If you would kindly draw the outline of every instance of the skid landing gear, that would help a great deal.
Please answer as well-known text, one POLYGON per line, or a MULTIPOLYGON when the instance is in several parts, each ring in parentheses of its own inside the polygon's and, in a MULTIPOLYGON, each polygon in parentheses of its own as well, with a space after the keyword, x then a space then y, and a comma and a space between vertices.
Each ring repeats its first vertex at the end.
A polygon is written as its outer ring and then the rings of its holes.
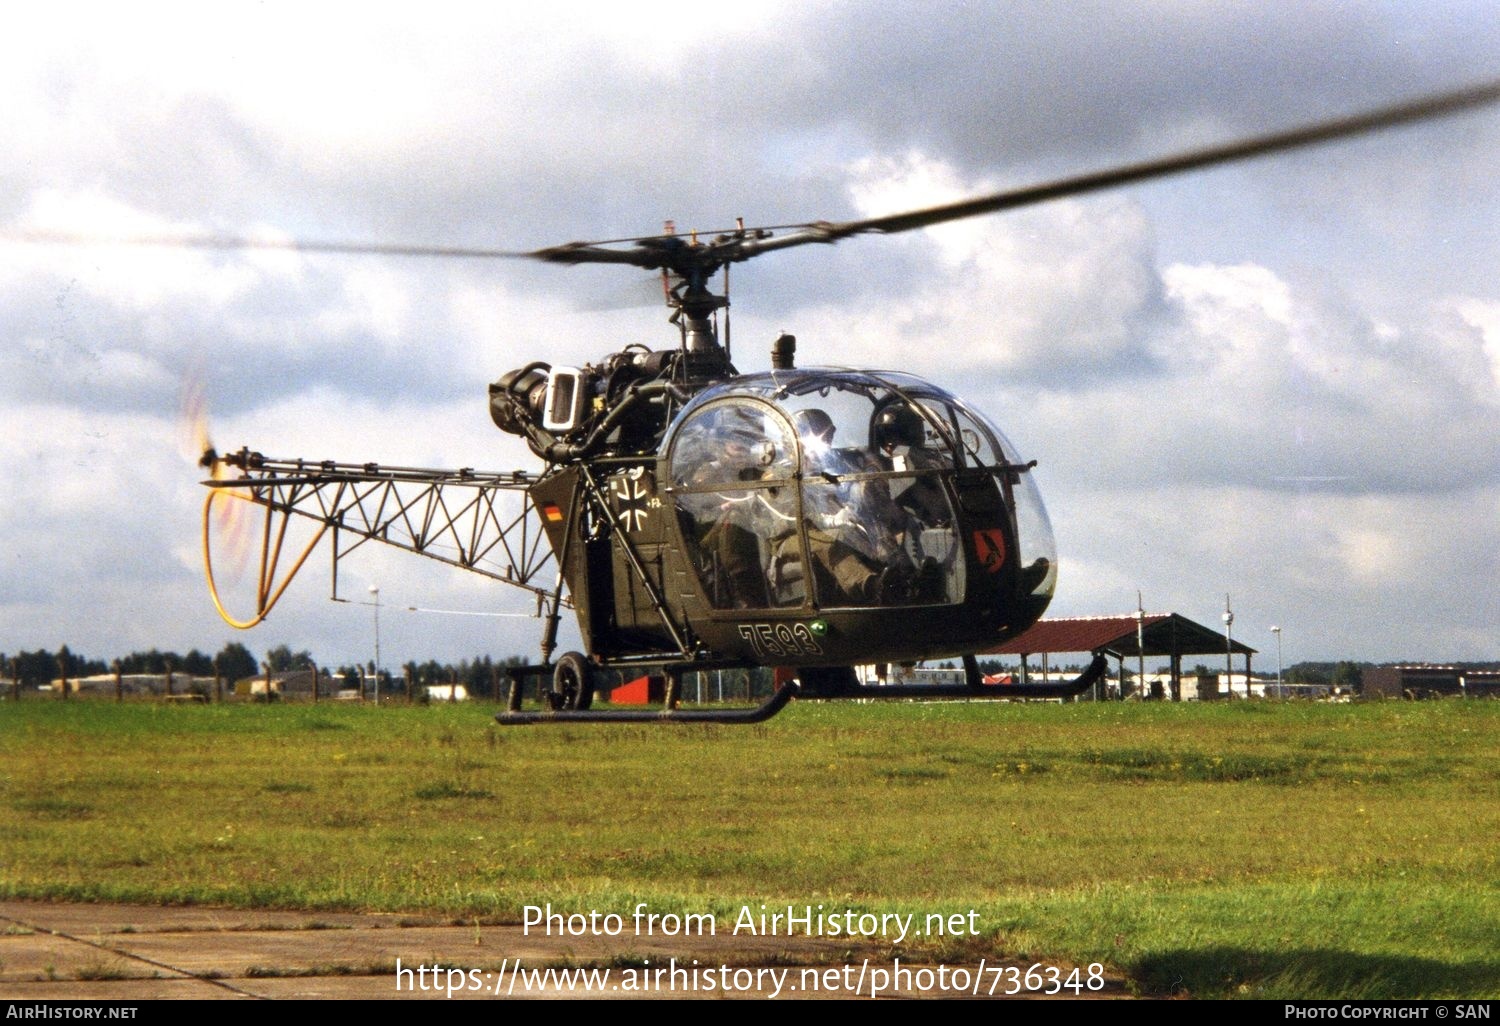
MULTIPOLYGON (((575 653, 568 653, 554 668, 552 690, 544 693, 544 709, 532 711, 520 709, 521 678, 528 671, 546 670, 545 666, 513 669, 508 709, 494 717, 502 725, 591 722, 756 724, 772 718, 797 695, 822 699, 964 699, 995 700, 1022 698, 1063 698, 1075 696, 1094 686, 1104 675, 1108 666, 1103 655, 1096 656, 1088 668, 1074 680, 1063 684, 986 686, 981 683, 972 657, 965 660, 970 682, 962 685, 869 686, 856 683, 849 668, 817 668, 800 671, 803 683, 787 682, 759 707, 739 709, 681 709, 676 706, 682 668, 667 667, 667 694, 663 707, 655 709, 595 709, 577 702, 586 689, 590 703, 593 696, 592 683, 579 683, 572 706, 557 703, 557 680, 563 676, 563 667, 575 653)), ((588 682, 588 664, 584 660, 581 681, 588 682)))
POLYGON ((634 709, 534 711, 508 710, 496 715, 496 722, 505 725, 521 725, 545 723, 577 723, 584 722, 753 724, 768 720, 782 710, 795 695, 798 689, 795 683, 782 686, 759 707, 744 709, 681 709, 670 706, 656 709, 634 709))

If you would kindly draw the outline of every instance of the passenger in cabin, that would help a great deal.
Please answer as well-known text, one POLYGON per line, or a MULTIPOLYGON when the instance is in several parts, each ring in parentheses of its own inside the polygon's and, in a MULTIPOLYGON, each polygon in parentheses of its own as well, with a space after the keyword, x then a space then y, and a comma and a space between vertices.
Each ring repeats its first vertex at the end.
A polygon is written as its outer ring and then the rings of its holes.
POLYGON ((868 450, 835 448, 836 426, 825 411, 815 408, 798 411, 793 417, 804 453, 803 506, 807 540, 820 602, 830 605, 874 605, 899 603, 906 598, 912 569, 893 531, 901 525, 892 517, 901 513, 890 501, 886 483, 880 479, 847 480, 852 476, 883 471, 877 456, 868 450))
POLYGON ((715 608, 750 609, 776 606, 769 593, 762 541, 786 533, 788 524, 796 524, 792 510, 793 488, 758 484, 768 479, 791 478, 794 453, 789 435, 759 411, 739 406, 726 406, 707 414, 689 429, 693 435, 682 443, 695 447, 682 462, 693 468, 684 484, 697 488, 712 487, 713 491, 697 491, 678 501, 680 507, 693 513, 699 572, 715 608))

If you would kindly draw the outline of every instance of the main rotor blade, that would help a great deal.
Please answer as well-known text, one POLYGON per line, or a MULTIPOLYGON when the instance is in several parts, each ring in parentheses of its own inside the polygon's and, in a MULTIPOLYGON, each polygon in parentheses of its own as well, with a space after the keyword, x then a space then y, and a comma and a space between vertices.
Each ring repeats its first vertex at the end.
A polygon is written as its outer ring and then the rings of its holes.
POLYGON ((498 258, 532 258, 537 255, 531 252, 482 248, 261 238, 214 234, 190 235, 113 235, 43 230, 17 230, 0 233, 0 239, 19 242, 70 245, 117 245, 234 251, 249 250, 287 251, 330 254, 493 259, 498 258))
POLYGON ((1500 102, 1500 79, 1331 121, 1149 161, 1079 175, 923 209, 855 221, 775 226, 790 233, 772 236, 771 229, 736 229, 699 244, 696 237, 652 236, 596 242, 574 242, 528 252, 477 247, 270 239, 216 234, 115 236, 40 230, 0 231, 0 239, 31 243, 146 246, 225 250, 277 250, 311 253, 476 259, 530 259, 556 263, 614 263, 687 274, 691 269, 701 273, 771 251, 813 243, 831 243, 850 236, 869 233, 891 234, 1074 196, 1443 117, 1500 102))
POLYGON ((610 243, 572 243, 531 254, 537 258, 561 263, 624 263, 644 267, 668 267, 679 272, 689 265, 708 270, 777 250, 815 243, 829 244, 854 235, 870 233, 892 234, 1112 188, 1448 116, 1500 102, 1500 84, 1497 80, 1352 116, 1167 157, 1079 175, 928 208, 848 222, 817 222, 791 226, 788 234, 773 236, 767 228, 724 234, 702 245, 686 245, 680 236, 637 239, 631 249, 609 249, 610 243))
MULTIPOLYGON (((890 234, 1111 188, 1259 156, 1271 154, 1456 114, 1500 101, 1500 81, 1493 81, 1465 89, 1412 101, 1353 116, 1182 154, 1090 173, 914 211, 849 222, 808 225, 806 242, 831 242, 852 235, 866 233, 890 234)), ((788 245, 795 235, 772 241, 765 249, 788 245)))

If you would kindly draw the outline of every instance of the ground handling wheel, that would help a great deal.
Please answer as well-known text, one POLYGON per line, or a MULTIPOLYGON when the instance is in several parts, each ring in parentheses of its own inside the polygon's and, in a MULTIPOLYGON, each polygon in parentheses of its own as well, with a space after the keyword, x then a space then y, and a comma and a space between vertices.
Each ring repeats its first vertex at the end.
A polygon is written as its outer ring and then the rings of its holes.
POLYGON ((594 687, 590 665, 585 656, 577 652, 568 652, 559 658, 554 669, 552 688, 548 696, 548 702, 553 710, 588 710, 591 706, 594 694, 594 687))

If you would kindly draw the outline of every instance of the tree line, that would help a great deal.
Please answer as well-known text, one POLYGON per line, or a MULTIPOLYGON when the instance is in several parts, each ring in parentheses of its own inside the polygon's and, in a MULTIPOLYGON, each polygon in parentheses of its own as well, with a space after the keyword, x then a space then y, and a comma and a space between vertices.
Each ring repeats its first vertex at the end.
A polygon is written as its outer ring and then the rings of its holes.
MULTIPOLYGON (((162 676, 169 673, 208 678, 216 674, 228 683, 263 673, 268 665, 273 674, 317 668, 331 686, 356 689, 372 680, 373 664, 342 664, 336 667, 319 666, 311 652, 280 645, 267 650, 261 661, 241 643, 231 641, 213 656, 194 648, 185 654, 155 649, 132 653, 108 662, 75 654, 65 645, 55 652, 43 649, 10 655, 0 652, 0 677, 18 681, 21 687, 43 686, 62 677, 72 679, 116 673, 143 674, 162 676)), ((505 670, 528 662, 517 655, 498 660, 484 655, 456 662, 410 661, 395 670, 383 666, 378 674, 382 691, 404 686, 407 679, 414 686, 460 684, 475 696, 500 697, 509 685, 505 670)), ((1301 662, 1285 668, 1282 678, 1289 684, 1321 685, 1359 689, 1363 670, 1378 664, 1345 660, 1334 662, 1301 662)), ((756 694, 772 687, 769 672, 753 673, 748 681, 736 680, 736 686, 756 694)), ((983 673, 1011 672, 1015 667, 995 658, 978 663, 983 673)), ((1211 677, 1221 671, 1200 663, 1185 673, 1211 677)), ((1500 662, 1462 664, 1468 669, 1500 669, 1500 662)), ((1082 668, 1058 665, 1057 670, 1082 668)))
MULTIPOLYGON (((335 687, 357 688, 371 680, 372 664, 320 666, 309 650, 294 650, 286 645, 272 647, 259 660, 245 645, 232 641, 212 656, 195 648, 185 654, 155 649, 139 651, 108 661, 79 655, 63 644, 56 652, 45 649, 7 654, 0 651, 0 677, 18 682, 22 688, 44 686, 63 677, 72 680, 115 673, 163 676, 169 673, 205 678, 217 675, 228 683, 265 672, 267 666, 273 674, 315 669, 335 687)), ((463 684, 472 695, 492 696, 508 687, 505 669, 526 663, 516 655, 499 660, 485 654, 453 663, 430 659, 423 662, 408 662, 394 671, 382 666, 378 676, 383 689, 403 686, 407 678, 416 686, 440 684, 463 684)))
POLYGON ((231 679, 251 674, 259 668, 255 658, 242 644, 230 643, 216 655, 209 655, 195 648, 185 654, 155 649, 134 653, 108 662, 75 654, 66 644, 55 652, 44 649, 9 654, 0 653, 0 674, 17 681, 23 686, 41 686, 63 677, 74 679, 112 673, 164 675, 169 672, 205 677, 214 675, 216 663, 221 676, 231 679))

